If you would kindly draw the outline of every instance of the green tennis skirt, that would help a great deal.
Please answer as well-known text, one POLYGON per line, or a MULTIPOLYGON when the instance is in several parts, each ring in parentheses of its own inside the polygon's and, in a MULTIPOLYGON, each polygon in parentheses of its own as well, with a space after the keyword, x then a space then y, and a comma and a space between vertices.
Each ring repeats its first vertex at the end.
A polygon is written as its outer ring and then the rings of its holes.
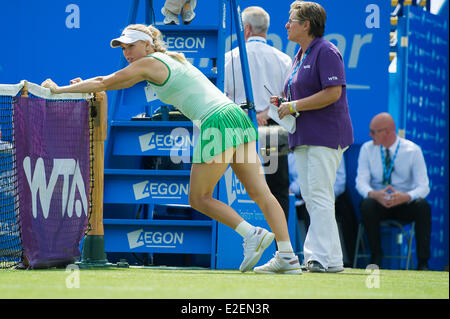
POLYGON ((197 143, 194 149, 193 159, 193 163, 203 163, 210 160, 230 147, 236 147, 242 144, 254 141, 258 139, 258 134, 257 130, 248 116, 240 107, 235 104, 228 104, 214 111, 201 125, 200 132, 197 143))

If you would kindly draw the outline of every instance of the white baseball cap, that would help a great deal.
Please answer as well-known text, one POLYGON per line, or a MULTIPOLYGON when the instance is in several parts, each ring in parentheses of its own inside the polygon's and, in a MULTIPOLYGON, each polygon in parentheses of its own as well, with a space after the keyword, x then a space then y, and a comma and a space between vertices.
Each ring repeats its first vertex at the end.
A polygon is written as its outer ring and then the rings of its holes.
POLYGON ((110 44, 112 48, 114 48, 119 47, 121 43, 128 44, 133 43, 140 40, 145 41, 150 41, 150 43, 153 47, 153 41, 151 37, 147 34, 144 32, 136 30, 131 29, 128 29, 124 30, 120 37, 112 40, 110 44))

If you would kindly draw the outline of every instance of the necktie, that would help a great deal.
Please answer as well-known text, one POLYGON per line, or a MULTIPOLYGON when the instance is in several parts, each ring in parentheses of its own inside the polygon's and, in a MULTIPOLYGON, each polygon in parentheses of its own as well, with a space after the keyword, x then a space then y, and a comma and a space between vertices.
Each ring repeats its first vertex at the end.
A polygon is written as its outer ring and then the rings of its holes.
POLYGON ((383 184, 388 185, 386 184, 391 184, 391 173, 392 171, 390 170, 391 166, 391 159, 390 155, 389 150, 387 147, 385 150, 385 171, 383 175, 383 184), (387 172, 389 172, 387 177, 386 174, 387 172))

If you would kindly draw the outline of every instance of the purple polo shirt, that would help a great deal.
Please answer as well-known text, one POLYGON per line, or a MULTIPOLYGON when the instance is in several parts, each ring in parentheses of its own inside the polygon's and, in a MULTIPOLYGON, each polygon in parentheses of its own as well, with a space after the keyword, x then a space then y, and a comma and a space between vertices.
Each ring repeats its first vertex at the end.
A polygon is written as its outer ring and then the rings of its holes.
MULTIPOLYGON (((346 91, 345 69, 342 57, 336 46, 330 42, 322 38, 316 38, 309 44, 309 52, 295 75, 293 76, 291 90, 292 100, 298 100, 312 95, 324 89, 329 86, 342 85, 342 94, 338 101, 321 109, 301 112, 296 121, 296 132, 293 134, 289 134, 289 144, 290 148, 302 145, 324 146, 336 149, 340 146, 343 148, 353 143, 353 130, 349 113, 346 91)), ((302 53, 302 49, 300 49, 295 58, 290 75, 294 70, 295 66, 298 64, 302 53)), ((284 91, 286 97, 289 80, 289 76, 285 81, 284 91)))

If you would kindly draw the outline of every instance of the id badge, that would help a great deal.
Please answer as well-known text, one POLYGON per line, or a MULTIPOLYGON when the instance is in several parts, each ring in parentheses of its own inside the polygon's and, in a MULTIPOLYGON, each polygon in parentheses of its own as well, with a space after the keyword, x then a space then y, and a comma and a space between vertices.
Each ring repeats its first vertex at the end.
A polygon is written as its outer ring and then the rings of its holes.
POLYGON ((158 99, 157 95, 154 91, 150 84, 147 84, 144 89, 145 91, 146 98, 147 102, 151 102, 158 99))

